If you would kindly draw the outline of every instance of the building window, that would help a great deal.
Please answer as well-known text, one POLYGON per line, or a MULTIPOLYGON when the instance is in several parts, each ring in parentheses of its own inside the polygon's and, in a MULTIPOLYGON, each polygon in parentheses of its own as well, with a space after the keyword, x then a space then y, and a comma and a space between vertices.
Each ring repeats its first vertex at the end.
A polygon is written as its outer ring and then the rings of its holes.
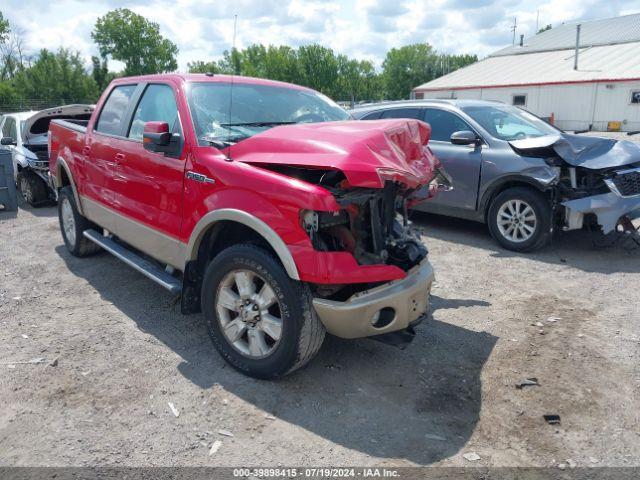
POLYGON ((636 90, 631 92, 631 104, 640 104, 640 90, 636 90))
POLYGON ((415 99, 424 99, 424 93, 422 92, 416 92, 415 95, 415 99))
POLYGON ((515 106, 526 106, 526 95, 524 94, 517 94, 512 96, 512 104, 515 106))

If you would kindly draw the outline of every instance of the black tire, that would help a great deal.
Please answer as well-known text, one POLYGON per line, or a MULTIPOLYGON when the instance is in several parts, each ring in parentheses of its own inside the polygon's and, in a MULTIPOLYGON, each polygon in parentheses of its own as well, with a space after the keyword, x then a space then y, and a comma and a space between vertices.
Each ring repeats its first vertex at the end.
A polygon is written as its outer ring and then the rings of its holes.
POLYGON ((27 170, 19 173, 17 177, 17 183, 25 202, 34 207, 38 207, 45 201, 48 199, 47 187, 44 181, 34 173, 27 170))
MULTIPOLYGON (((540 192, 532 188, 524 187, 512 187, 498 194, 491 202, 487 215, 487 223, 492 236, 501 246, 509 250, 520 252, 529 252, 542 248, 550 241, 552 232, 552 210, 549 200, 540 192), (526 211, 527 205, 535 212, 535 220, 529 220, 526 225, 521 225, 525 218, 522 214, 519 219, 515 219, 512 230, 508 230, 512 225, 508 223, 501 226, 497 223, 502 208, 508 209, 509 202, 520 202, 521 213, 526 211), (522 236, 517 241, 513 239, 513 235, 522 236), (527 228, 527 234, 522 234, 527 228)), ((511 221, 502 216, 503 222, 511 221)), ((530 214, 526 217, 531 218, 530 214)))
POLYGON ((312 296, 307 284, 290 279, 283 267, 269 252, 255 245, 249 244, 241 244, 227 248, 217 255, 207 267, 203 280, 201 297, 202 306, 208 330, 215 347, 226 361, 237 370, 251 377, 266 379, 281 377, 306 365, 319 351, 325 336, 325 330, 312 305, 312 296), (281 320, 281 337, 268 355, 261 358, 252 358, 240 352, 223 333, 221 321, 216 310, 216 301, 224 280, 230 273, 238 270, 247 270, 258 276, 259 281, 263 280, 271 286, 279 304, 278 309, 281 320))
POLYGON ((77 257, 84 257, 95 253, 101 250, 99 246, 83 236, 83 232, 88 229, 96 229, 100 231, 98 227, 80 214, 77 208, 73 192, 69 186, 62 188, 59 193, 58 210, 59 222, 62 235, 65 245, 70 253, 77 257), (73 220, 72 228, 69 235, 64 227, 66 222, 63 217, 66 211, 67 205, 69 206, 71 215, 73 220))

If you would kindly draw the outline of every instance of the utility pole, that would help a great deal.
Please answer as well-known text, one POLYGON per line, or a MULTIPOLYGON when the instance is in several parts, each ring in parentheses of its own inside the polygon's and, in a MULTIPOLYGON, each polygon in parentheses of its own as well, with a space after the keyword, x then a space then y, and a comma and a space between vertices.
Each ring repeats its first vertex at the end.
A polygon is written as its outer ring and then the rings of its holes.
POLYGON ((512 41, 512 45, 516 44, 515 43, 515 41, 517 26, 517 17, 514 17, 514 23, 511 29, 513 36, 512 41))
POLYGON ((536 28, 535 33, 536 35, 539 31, 539 8, 537 11, 536 24, 536 28))

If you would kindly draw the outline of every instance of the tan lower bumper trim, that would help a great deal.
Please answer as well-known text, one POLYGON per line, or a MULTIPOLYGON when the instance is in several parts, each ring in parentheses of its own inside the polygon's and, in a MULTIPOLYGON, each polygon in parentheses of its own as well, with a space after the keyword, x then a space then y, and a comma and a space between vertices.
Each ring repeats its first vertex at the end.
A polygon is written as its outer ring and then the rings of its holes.
POLYGON ((377 335, 403 329, 426 312, 429 306, 428 299, 434 276, 433 268, 428 260, 424 260, 420 265, 410 272, 406 278, 354 295, 347 301, 341 302, 318 298, 313 299, 314 308, 328 332, 341 338, 357 338, 377 335), (372 325, 372 319, 378 311, 385 307, 392 308, 395 312, 395 316, 389 324, 381 328, 377 328, 372 325))

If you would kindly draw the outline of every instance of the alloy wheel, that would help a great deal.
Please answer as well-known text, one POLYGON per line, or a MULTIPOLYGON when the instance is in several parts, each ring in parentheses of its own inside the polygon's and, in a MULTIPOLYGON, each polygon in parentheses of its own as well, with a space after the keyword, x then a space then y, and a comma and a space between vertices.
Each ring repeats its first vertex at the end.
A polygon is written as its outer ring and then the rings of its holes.
POLYGON ((72 207, 70 202, 68 198, 63 198, 61 205, 61 214, 62 226, 67 240, 71 245, 75 245, 76 239, 75 220, 72 207))
POLYGON ((254 272, 248 270, 238 269, 228 273, 219 284, 215 298, 215 308, 224 336, 233 347, 244 356, 254 359, 267 357, 275 350, 282 336, 282 315, 281 306, 271 285, 262 277, 254 272))
POLYGON ((500 233, 503 237, 512 242, 521 243, 527 241, 535 234, 538 224, 538 220, 534 209, 525 201, 518 199, 510 199, 501 205, 497 214, 497 225, 500 233))

